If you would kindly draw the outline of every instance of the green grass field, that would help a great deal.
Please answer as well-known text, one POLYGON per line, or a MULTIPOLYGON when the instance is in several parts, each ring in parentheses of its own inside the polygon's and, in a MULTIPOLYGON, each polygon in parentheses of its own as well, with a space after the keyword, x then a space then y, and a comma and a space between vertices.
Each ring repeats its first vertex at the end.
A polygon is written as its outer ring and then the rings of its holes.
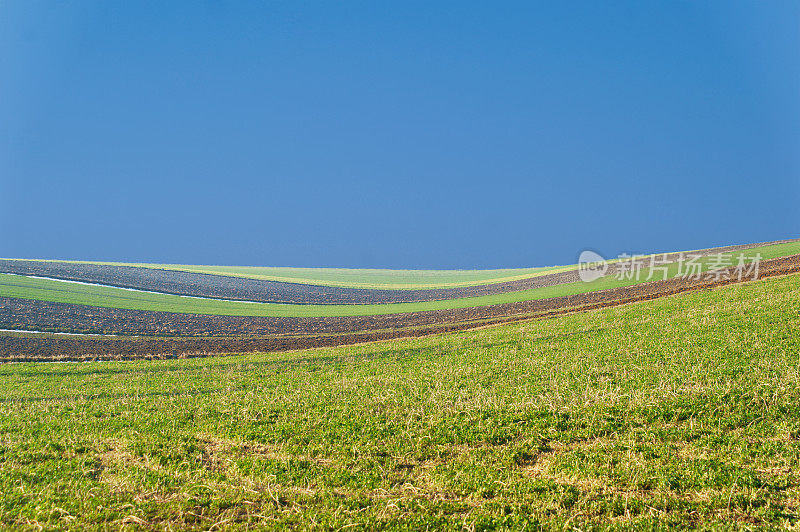
POLYGON ((724 529, 800 527, 800 277, 792 275, 591 312, 449 335, 300 352, 168 361, 67 364, 11 364, 0 366, 0 525, 4 529, 155 529, 318 528, 337 530, 450 528, 475 530, 543 527, 560 529, 714 527, 724 529))
MULTIPOLYGON (((72 283, 0 274, 0 296, 113 308, 199 314, 247 316, 294 316, 309 317, 362 316, 472 307, 525 301, 577 294, 645 282, 646 274, 638 280, 632 279, 619 280, 612 276, 604 277, 590 283, 578 282, 493 295, 426 302, 362 305, 309 305, 275 304, 218 301, 133 291, 106 287, 89 286, 72 283)), ((765 259, 791 255, 800 253, 800 242, 754 248, 745 252, 748 257, 759 253, 765 259)), ((678 274, 678 264, 670 266, 669 277, 678 274)), ((704 258, 701 263, 708 265, 710 259, 704 258)))

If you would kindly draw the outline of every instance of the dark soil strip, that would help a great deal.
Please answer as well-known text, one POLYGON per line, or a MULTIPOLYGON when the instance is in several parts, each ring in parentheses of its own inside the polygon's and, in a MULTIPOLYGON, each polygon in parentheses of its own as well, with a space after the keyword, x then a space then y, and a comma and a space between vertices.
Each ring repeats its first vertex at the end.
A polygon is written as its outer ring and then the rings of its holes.
MULTIPOLYGON (((732 267, 726 271, 730 277, 694 279, 678 278, 583 294, 526 302, 452 310, 351 318, 258 318, 191 315, 110 309, 5 298, 0 298, 0 328, 55 330, 66 326, 75 332, 120 332, 169 336, 180 334, 205 334, 212 337, 154 338, 117 338, 57 337, 21 335, 0 336, 0 361, 35 361, 187 357, 232 352, 274 351, 338 345, 421 335, 473 328, 477 326, 550 316, 623 304, 739 282, 732 267), (233 332, 238 331, 238 336, 212 336, 233 332), (308 335, 301 337, 287 337, 293 333, 308 335), (136 330, 137 325, 147 330, 136 330)), ((800 272, 800 254, 790 257, 767 260, 761 263, 760 278, 800 272)))
MULTIPOLYGON (((431 301, 504 293, 579 281, 577 270, 543 275, 515 281, 458 288, 419 290, 389 290, 345 288, 250 279, 220 275, 194 273, 138 267, 0 259, 0 273, 11 273, 93 283, 180 295, 246 301, 304 304, 365 304, 431 301)), ((712 248, 695 252, 701 254, 738 251, 764 245, 792 242, 786 240, 774 242, 712 248)), ((679 253, 667 254, 668 260, 676 260, 679 253)), ((609 272, 613 273, 618 266, 612 265, 609 272)))

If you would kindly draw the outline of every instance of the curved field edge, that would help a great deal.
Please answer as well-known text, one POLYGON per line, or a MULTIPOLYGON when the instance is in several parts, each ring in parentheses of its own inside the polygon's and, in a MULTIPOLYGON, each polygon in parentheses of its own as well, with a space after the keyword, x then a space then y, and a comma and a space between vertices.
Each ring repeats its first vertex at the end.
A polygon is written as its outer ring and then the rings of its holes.
MULTIPOLYGON (((293 283, 348 288, 407 290, 422 289, 453 288, 502 283, 527 279, 552 273, 574 270, 578 266, 572 265, 511 269, 479 270, 406 270, 327 268, 262 267, 252 266, 221 266, 162 264, 36 259, 42 262, 52 262, 137 267, 198 273, 293 283)), ((797 242, 783 240, 770 243, 763 243, 763 247, 774 245, 792 244, 797 242)), ((611 259, 609 263, 617 262, 617 259, 611 259)), ((29 260, 27 259, 6 259, 10 260, 29 260)))
MULTIPOLYGON (((589 283, 576 282, 492 295, 436 301, 408 303, 349 305, 299 305, 206 300, 165 294, 156 294, 106 287, 79 285, 73 283, 0 274, 0 297, 20 298, 98 307, 194 314, 203 314, 227 316, 301 317, 331 317, 364 316, 458 309, 521 302, 597 291, 638 284, 646 281, 646 274, 638 279, 620 279, 614 276, 606 276, 589 283)), ((778 258, 800 252, 800 243, 793 243, 751 248, 744 253, 749 257, 760 255, 762 259, 778 258)), ((679 264, 673 264, 668 267, 667 277, 675 277, 679 272, 679 264)), ((704 257, 699 261, 707 269, 712 263, 712 257, 704 257)))
POLYGON ((793 275, 585 313, 474 331, 381 343, 291 352, 202 359, 78 364, 15 364, 0 366, 0 464, 0 522, 7 528, 169 528, 185 530, 275 528, 297 527, 382 529, 461 528, 465 522, 478 529, 571 528, 740 528, 789 529, 800 523, 800 335, 800 276, 793 275))

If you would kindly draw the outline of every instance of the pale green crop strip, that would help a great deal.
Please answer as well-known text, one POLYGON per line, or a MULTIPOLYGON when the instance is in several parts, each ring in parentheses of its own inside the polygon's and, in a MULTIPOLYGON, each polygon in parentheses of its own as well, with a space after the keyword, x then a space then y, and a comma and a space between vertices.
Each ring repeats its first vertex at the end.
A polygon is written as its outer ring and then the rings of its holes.
POLYGON ((419 289, 453 288, 497 283, 523 279, 556 272, 574 269, 575 265, 514 269, 486 270, 409 270, 267 267, 129 263, 89 261, 44 260, 44 262, 61 262, 79 264, 87 264, 136 267, 227 276, 272 281, 349 288, 406 290, 419 289))

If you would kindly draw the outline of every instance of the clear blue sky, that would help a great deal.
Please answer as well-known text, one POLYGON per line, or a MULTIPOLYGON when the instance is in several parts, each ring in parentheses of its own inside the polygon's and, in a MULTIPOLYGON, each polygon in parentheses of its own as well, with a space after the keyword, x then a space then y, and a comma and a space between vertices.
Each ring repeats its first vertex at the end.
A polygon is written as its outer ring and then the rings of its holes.
POLYGON ((606 254, 694 248, 800 236, 800 2, 463 2, 39 2, 19 0, 0 2, 0 256, 228 264, 418 268, 489 268, 572 263, 584 247, 606 254))

